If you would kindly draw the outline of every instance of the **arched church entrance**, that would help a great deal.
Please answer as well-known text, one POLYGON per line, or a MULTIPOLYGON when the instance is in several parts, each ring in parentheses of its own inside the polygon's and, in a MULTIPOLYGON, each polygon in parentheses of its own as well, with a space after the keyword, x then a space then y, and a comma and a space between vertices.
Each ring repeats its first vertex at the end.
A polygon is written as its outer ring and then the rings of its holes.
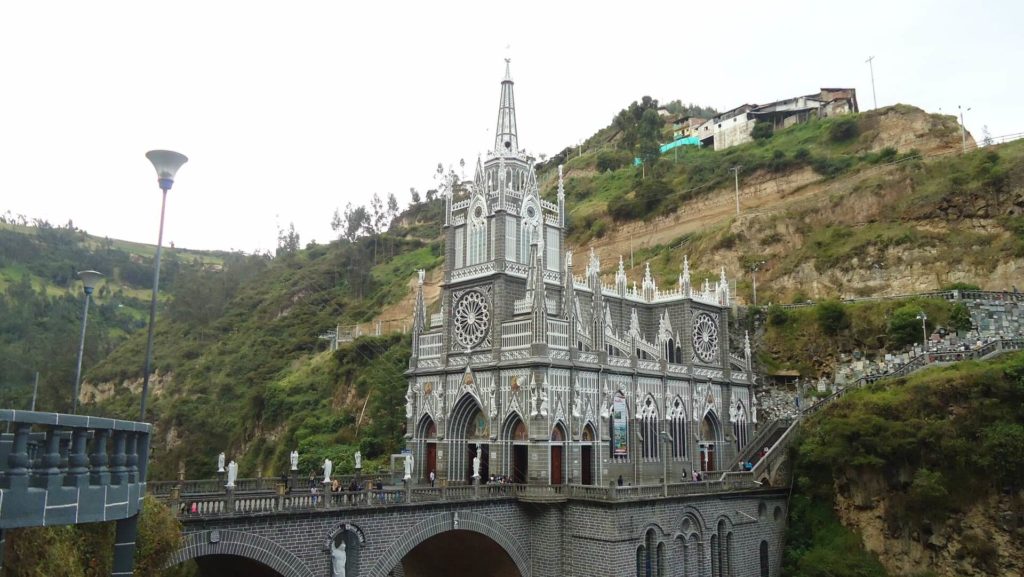
POLYGON ((513 413, 506 420, 501 432, 501 437, 505 450, 504 470, 512 482, 519 484, 526 483, 528 470, 528 447, 529 443, 528 430, 525 424, 517 414, 513 413))
POLYGON ((566 434, 560 423, 556 424, 552 430, 550 448, 550 480, 552 485, 562 485, 565 479, 564 470, 565 463, 564 454, 566 434))
POLYGON ((701 422, 700 427, 700 439, 698 443, 698 447, 700 455, 700 471, 716 471, 718 464, 717 460, 716 449, 721 439, 721 424, 717 417, 713 411, 708 411, 701 422))
POLYGON ((407 553, 401 560, 402 574, 406 577, 448 577, 454 575, 463 575, 477 577, 522 577, 511 557, 500 545, 487 536, 474 531, 460 530, 451 530, 428 538, 407 553))
POLYGON ((460 398, 452 412, 449 437, 449 480, 471 483, 474 475, 474 459, 478 457, 481 479, 487 479, 489 474, 489 421, 476 398, 468 393, 460 398))
POLYGON ((418 456, 423 464, 421 471, 421 481, 425 483, 429 483, 430 472, 437 472, 437 427, 435 421, 428 415, 424 415, 420 422, 417 433, 417 437, 423 440, 423 454, 418 456))
POLYGON ((584 428, 581 438, 581 452, 580 456, 581 462, 581 483, 584 485, 593 485, 595 476, 594 471, 595 459, 594 459, 596 439, 596 435, 594 430, 589 422, 584 428))

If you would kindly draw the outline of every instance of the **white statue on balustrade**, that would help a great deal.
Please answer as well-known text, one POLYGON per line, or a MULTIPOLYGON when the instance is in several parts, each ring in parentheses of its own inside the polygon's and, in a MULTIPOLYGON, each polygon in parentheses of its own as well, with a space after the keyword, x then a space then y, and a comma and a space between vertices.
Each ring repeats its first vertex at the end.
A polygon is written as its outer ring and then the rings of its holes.
POLYGON ((235 488, 235 482, 237 478, 238 470, 238 465, 233 459, 227 466, 227 482, 226 487, 231 488, 235 488))
POLYGON ((290 459, 290 471, 297 471, 298 467, 299 455, 297 450, 293 450, 290 454, 289 461, 290 459))
POLYGON ((217 473, 225 473, 225 453, 221 452, 217 458, 217 473))
POLYGON ((361 452, 357 450, 354 454, 355 469, 358 470, 362 469, 361 462, 361 452))
POLYGON ((405 459, 404 466, 405 469, 404 480, 408 481, 412 479, 413 470, 414 464, 414 460, 412 454, 408 454, 405 459))
POLYGON ((324 478, 322 482, 326 484, 331 482, 330 478, 333 468, 333 462, 329 458, 325 458, 323 465, 324 478))
POLYGON ((473 479, 480 479, 480 456, 482 449, 480 444, 476 444, 476 451, 472 461, 473 479))

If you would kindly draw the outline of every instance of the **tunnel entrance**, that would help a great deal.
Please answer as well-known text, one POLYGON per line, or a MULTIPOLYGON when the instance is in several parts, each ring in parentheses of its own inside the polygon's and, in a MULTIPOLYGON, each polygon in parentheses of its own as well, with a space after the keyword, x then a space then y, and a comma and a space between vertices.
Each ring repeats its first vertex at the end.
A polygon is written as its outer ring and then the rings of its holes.
MULTIPOLYGON (((197 571, 192 574, 201 577, 283 577, 277 571, 255 560, 240 556, 232 555, 206 555, 197 557, 191 561, 195 563, 197 571)), ((183 568, 188 564, 184 563, 178 566, 183 568)))
POLYGON ((453 530, 436 535, 422 542, 410 551, 401 561, 402 567, 405 577, 448 577, 454 575, 471 575, 475 577, 522 577, 509 554, 493 540, 483 534, 462 530, 453 530))

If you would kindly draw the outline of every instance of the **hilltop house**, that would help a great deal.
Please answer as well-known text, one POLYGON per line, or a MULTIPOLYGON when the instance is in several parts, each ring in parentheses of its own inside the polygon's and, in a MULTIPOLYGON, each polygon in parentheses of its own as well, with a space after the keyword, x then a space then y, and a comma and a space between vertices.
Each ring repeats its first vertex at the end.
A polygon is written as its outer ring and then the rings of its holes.
POLYGON ((818 93, 785 99, 762 105, 745 104, 717 116, 703 123, 696 132, 703 146, 711 146, 716 150, 720 150, 748 142, 752 140, 751 133, 756 122, 769 122, 777 129, 785 128, 798 123, 805 122, 812 118, 823 118, 858 112, 856 90, 852 88, 822 88, 818 93))

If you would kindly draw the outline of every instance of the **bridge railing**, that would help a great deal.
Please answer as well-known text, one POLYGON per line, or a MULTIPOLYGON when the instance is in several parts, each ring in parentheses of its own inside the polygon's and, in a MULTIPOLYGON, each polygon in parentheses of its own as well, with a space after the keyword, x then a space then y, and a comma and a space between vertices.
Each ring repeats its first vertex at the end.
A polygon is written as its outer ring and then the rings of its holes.
POLYGON ((43 525, 84 523, 129 518, 138 512, 145 489, 145 479, 149 450, 150 424, 78 415, 0 409, 0 427, 8 431, 0 435, 0 529, 43 525))

